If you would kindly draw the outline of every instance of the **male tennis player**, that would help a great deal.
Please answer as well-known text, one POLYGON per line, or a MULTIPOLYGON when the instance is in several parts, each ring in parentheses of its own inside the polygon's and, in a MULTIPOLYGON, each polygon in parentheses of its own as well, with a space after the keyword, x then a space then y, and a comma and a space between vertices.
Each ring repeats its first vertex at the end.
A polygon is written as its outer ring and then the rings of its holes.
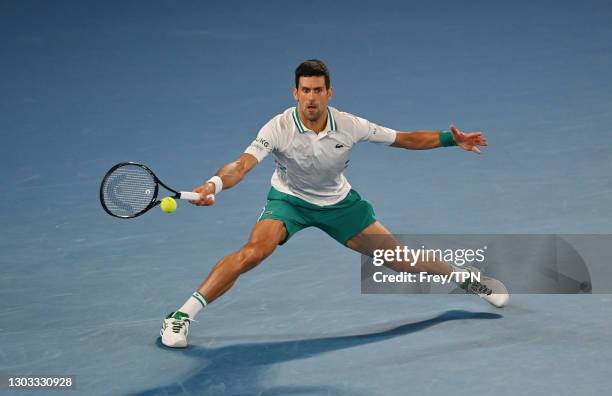
MULTIPOLYGON (((297 232, 309 226, 317 227, 342 244, 371 258, 375 249, 393 249, 400 244, 375 217, 372 205, 353 190, 343 173, 348 163, 351 150, 358 142, 370 142, 408 149, 428 149, 456 145, 468 151, 480 153, 478 146, 487 146, 486 140, 480 132, 464 133, 451 125, 450 131, 429 131, 399 132, 327 106, 333 94, 329 73, 325 64, 317 59, 302 62, 296 69, 293 95, 297 105, 276 116, 263 126, 255 139, 238 159, 225 165, 207 182, 193 190, 201 194, 202 200, 191 202, 202 207, 212 205, 216 194, 239 183, 247 173, 269 154, 273 154, 277 163, 264 209, 252 230, 248 242, 238 250, 222 258, 199 287, 183 305, 164 320, 161 332, 162 343, 169 347, 185 347, 190 323, 199 311, 231 288, 240 275, 257 266, 280 245, 284 244, 297 232)), ((508 293, 499 281, 482 276, 480 282, 467 281, 461 285, 467 292, 477 294, 496 307, 502 307, 508 301, 508 293)), ((411 262, 392 261, 385 264, 396 271, 421 272, 446 275, 458 269, 444 262, 411 262)))

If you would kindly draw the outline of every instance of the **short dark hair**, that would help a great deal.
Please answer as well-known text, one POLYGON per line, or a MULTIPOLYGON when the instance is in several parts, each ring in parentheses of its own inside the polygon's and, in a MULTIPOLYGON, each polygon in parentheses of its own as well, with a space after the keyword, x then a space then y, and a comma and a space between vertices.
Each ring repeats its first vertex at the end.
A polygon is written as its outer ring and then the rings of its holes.
POLYGON ((299 86, 299 81, 300 77, 325 76, 325 84, 327 89, 331 88, 330 87, 330 75, 326 65, 322 61, 315 59, 311 59, 303 62, 296 68, 295 73, 295 84, 296 90, 299 86))

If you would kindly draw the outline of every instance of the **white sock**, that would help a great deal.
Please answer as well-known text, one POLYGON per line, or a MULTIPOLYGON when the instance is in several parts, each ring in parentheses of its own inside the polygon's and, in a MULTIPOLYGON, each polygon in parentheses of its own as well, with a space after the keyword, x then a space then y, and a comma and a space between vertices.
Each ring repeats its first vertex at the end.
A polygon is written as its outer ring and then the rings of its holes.
POLYGON ((203 295, 196 291, 192 295, 183 305, 183 306, 178 309, 178 311, 188 314, 190 319, 194 319, 199 312, 203 308, 208 304, 206 300, 203 295))

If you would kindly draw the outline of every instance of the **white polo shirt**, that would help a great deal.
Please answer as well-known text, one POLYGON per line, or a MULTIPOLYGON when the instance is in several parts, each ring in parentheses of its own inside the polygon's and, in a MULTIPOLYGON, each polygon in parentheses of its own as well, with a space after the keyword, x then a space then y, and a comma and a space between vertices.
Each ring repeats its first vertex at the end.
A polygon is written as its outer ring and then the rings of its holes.
POLYGON ((302 125, 296 107, 291 107, 275 117, 262 127, 256 138, 244 152, 255 156, 260 163, 268 154, 273 153, 277 166, 271 180, 272 186, 279 191, 302 199, 313 204, 324 206, 335 204, 344 199, 352 188, 343 173, 348 164, 351 150, 356 143, 367 141, 389 145, 395 141, 396 134, 395 130, 379 126, 364 119, 328 106, 328 116, 326 128, 318 134, 302 125))

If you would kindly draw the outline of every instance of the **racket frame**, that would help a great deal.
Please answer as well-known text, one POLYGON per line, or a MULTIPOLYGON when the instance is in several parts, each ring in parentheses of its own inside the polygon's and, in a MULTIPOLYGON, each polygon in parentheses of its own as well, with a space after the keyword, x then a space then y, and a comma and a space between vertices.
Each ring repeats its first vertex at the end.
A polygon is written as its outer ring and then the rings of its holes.
POLYGON ((122 162, 115 165, 110 169, 107 172, 103 178, 100 187, 100 202, 105 212, 114 217, 125 219, 131 219, 140 216, 161 203, 161 200, 157 199, 159 192, 159 185, 160 185, 175 195, 171 198, 177 199, 181 199, 181 193, 169 187, 160 180, 151 169, 145 165, 138 163, 129 161, 127 162, 122 162), (155 189, 151 197, 151 201, 146 208, 135 214, 127 216, 123 215, 118 215, 111 212, 107 207, 104 200, 104 186, 107 179, 113 172, 119 168, 127 165, 131 165, 140 167, 147 171, 152 177, 155 183, 155 189))

